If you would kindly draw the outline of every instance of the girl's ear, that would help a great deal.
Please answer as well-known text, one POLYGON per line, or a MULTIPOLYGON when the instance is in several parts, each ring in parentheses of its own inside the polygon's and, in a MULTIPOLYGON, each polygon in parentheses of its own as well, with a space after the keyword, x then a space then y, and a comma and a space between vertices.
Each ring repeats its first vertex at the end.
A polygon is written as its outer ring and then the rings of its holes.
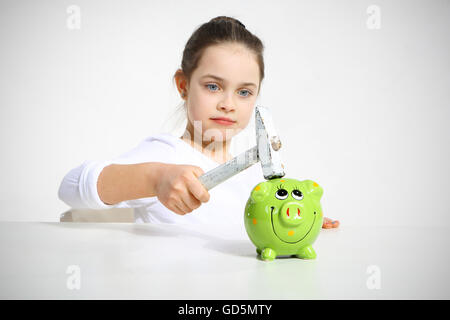
POLYGON ((264 200, 269 194, 271 189, 271 185, 269 182, 265 181, 256 185, 253 189, 250 196, 252 200, 256 202, 264 200))
POLYGON ((321 186, 315 182, 311 180, 305 180, 303 181, 302 182, 303 188, 305 189, 304 192, 314 197, 318 200, 320 200, 323 194, 323 190, 321 186))

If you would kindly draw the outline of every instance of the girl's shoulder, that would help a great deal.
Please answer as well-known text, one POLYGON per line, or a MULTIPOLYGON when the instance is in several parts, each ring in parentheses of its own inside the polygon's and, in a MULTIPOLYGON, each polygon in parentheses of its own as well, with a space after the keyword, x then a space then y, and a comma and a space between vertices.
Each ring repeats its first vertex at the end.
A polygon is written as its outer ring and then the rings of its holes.
POLYGON ((168 152, 180 156, 197 155, 198 151, 185 142, 180 138, 171 133, 159 133, 150 136, 144 139, 140 144, 145 148, 149 148, 154 151, 158 150, 158 152, 168 152))
POLYGON ((172 150, 179 149, 180 145, 181 139, 179 139, 172 134, 170 133, 156 133, 158 134, 154 134, 147 137, 141 141, 140 146, 145 147, 158 148, 168 150, 172 150))
POLYGON ((140 141, 135 147, 121 154, 113 160, 116 163, 128 163, 151 162, 160 162, 171 163, 175 158, 183 153, 183 145, 177 139, 175 136, 169 133, 157 133, 149 136, 140 141))

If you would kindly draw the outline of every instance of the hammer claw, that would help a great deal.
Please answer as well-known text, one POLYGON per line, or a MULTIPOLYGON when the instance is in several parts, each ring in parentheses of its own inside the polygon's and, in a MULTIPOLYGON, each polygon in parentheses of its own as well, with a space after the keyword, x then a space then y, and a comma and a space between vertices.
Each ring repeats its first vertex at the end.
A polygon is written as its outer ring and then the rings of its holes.
POLYGON ((256 131, 258 151, 258 155, 261 162, 263 173, 265 180, 283 177, 285 174, 279 151, 281 147, 281 142, 273 124, 272 117, 269 109, 261 106, 256 107, 255 115, 256 131))

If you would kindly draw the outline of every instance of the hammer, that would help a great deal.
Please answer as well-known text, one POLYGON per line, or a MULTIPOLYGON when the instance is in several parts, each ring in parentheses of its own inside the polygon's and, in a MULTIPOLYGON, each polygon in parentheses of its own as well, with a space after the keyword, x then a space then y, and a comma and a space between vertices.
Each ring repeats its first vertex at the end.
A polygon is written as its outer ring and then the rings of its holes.
POLYGON ((281 142, 277 134, 273 124, 271 114, 269 109, 261 106, 255 106, 255 113, 256 145, 250 149, 238 155, 232 159, 209 171, 200 176, 199 179, 203 186, 208 190, 251 166, 260 160, 265 180, 280 178, 285 175, 284 170, 279 151, 281 147, 281 142))

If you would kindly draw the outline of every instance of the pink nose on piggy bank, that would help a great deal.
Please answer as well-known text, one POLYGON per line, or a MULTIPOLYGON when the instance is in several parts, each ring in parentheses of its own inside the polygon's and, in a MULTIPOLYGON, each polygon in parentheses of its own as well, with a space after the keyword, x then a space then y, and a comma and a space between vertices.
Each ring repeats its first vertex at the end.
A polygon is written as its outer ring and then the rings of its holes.
POLYGON ((279 217, 283 224, 290 226, 297 226, 301 224, 304 220, 303 216, 302 215, 302 207, 296 202, 287 202, 283 204, 279 213, 279 217))

